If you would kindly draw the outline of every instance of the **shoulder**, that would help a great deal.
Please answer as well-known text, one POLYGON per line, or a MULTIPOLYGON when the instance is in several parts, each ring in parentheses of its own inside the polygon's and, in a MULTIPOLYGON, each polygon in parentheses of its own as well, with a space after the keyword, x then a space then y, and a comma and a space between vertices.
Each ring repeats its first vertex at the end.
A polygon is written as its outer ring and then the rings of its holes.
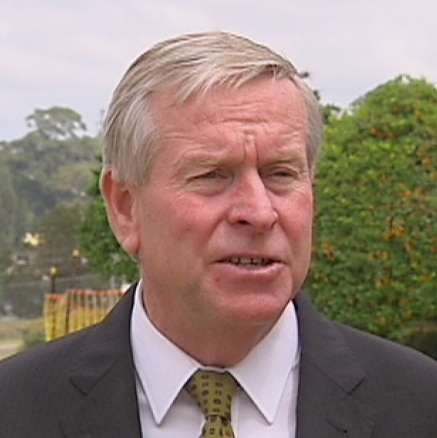
POLYGON ((44 387, 50 382, 54 382, 66 375, 71 368, 74 358, 81 349, 85 340, 94 327, 74 334, 33 348, 25 352, 16 355, 0 362, 0 386, 2 389, 0 397, 0 406, 3 399, 4 400, 9 389, 16 394, 21 387, 24 391, 36 386, 44 387))
POLYGON ((397 427, 397 431, 403 431, 410 436, 433 436, 437 431, 437 418, 435 414, 437 407, 437 362, 421 353, 410 348, 353 328, 333 323, 343 338, 357 362, 364 371, 365 377, 362 384, 358 386, 355 392, 358 398, 372 406, 378 413, 375 429, 386 430, 397 427), (391 426, 385 424, 389 419, 391 426))
POLYGON ((361 406, 366 408, 366 412, 374 412, 374 436, 409 436, 422 437, 435 436, 437 429, 437 418, 435 414, 437 407, 437 362, 419 352, 407 347, 345 325, 329 320, 319 313, 303 295, 296 302, 299 324, 301 348, 301 372, 300 389, 301 401, 310 406, 316 394, 325 399, 337 417, 341 411, 340 406, 361 406), (335 404, 334 399, 341 396, 342 404, 335 404))
POLYGON ((70 373, 76 357, 93 328, 32 349, 0 362, 0 436, 16 437, 33 436, 59 436, 57 421, 68 408, 75 405, 81 399, 81 395, 70 382, 70 373))
POLYGON ((129 347, 130 317, 133 299, 134 285, 129 292, 124 296, 105 319, 96 325, 34 348, 26 352, 0 362, 0 386, 2 390, 0 394, 0 400, 4 393, 3 388, 12 386, 14 381, 25 381, 32 386, 37 385, 43 386, 45 379, 65 378, 79 358, 86 358, 88 365, 95 365, 103 360, 110 360, 114 357, 121 354, 128 354, 129 347))
POLYGON ((341 335, 353 354, 369 373, 379 373, 388 378, 397 378, 405 384, 411 383, 428 385, 432 380, 436 385, 436 395, 437 393, 437 362, 429 357, 413 349, 408 347, 354 328, 333 322, 333 324, 341 335))
POLYGON ((44 392, 55 395, 56 391, 61 391, 62 385, 66 386, 72 371, 75 367, 99 369, 106 364, 110 364, 122 356, 130 357, 130 343, 129 339, 130 327, 130 317, 133 300, 134 285, 118 303, 106 318, 96 325, 32 349, 26 352, 0 362, 0 406, 7 396, 8 391, 11 390, 11 396, 22 397, 26 394, 37 394, 39 388, 44 388, 44 392), (24 391, 21 395, 17 389, 18 387, 24 391), (59 389, 55 388, 57 383, 59 389))
POLYGON ((350 355, 353 362, 359 364, 370 376, 379 375, 402 378, 406 374, 419 378, 437 379, 437 362, 421 353, 408 347, 355 328, 330 320, 323 316, 312 304, 307 294, 302 293, 296 301, 297 312, 299 321, 300 335, 303 351, 319 361, 320 357, 337 357, 337 362, 344 359, 344 357, 350 355))
POLYGON ((0 363, 0 436, 16 437, 33 436, 60 436, 60 421, 68 413, 73 411, 85 401, 89 393, 101 395, 101 391, 110 393, 120 381, 119 387, 131 392, 134 374, 130 343, 130 312, 133 294, 129 294, 118 303, 110 314, 101 322, 94 326, 32 349, 0 363))
POLYGON ((301 295, 296 302, 299 324, 301 347, 301 361, 304 367, 313 366, 329 377, 329 379, 340 383, 349 382, 345 387, 348 391, 354 387, 366 399, 377 405, 385 402, 386 406, 403 404, 407 406, 414 400, 425 406, 427 403, 436 404, 437 396, 437 362, 421 353, 410 348, 357 329, 327 319, 314 308, 307 296, 301 295))

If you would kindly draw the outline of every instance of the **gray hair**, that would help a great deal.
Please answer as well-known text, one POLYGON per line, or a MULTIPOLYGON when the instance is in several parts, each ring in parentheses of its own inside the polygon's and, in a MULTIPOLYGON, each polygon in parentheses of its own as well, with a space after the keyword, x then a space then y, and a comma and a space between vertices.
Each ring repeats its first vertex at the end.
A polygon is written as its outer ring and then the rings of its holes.
POLYGON ((147 181, 153 159, 159 147, 159 132, 153 121, 151 104, 152 94, 172 87, 176 87, 175 102, 182 103, 195 94, 207 93, 211 88, 222 85, 236 88, 251 80, 261 76, 268 75, 276 79, 290 79, 300 92, 304 102, 308 119, 306 147, 309 167, 314 170, 323 135, 323 125, 319 104, 311 88, 304 82, 296 68, 285 58, 267 47, 240 36, 223 32, 209 32, 181 36, 158 43, 137 58, 124 75, 114 92, 103 126, 103 160, 104 168, 112 168, 114 178, 138 185, 143 184, 147 181))

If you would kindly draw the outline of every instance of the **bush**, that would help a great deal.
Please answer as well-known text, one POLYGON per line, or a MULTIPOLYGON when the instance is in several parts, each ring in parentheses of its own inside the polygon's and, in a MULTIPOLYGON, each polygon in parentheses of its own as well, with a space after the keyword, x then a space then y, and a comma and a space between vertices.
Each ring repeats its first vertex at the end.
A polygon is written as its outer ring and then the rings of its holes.
POLYGON ((22 338, 23 331, 28 324, 27 320, 15 318, 2 318, 0 321, 0 341, 4 341, 17 340, 22 338))
POLYGON ((308 284, 316 305, 331 318, 392 339, 405 342, 408 333, 401 329, 414 321, 427 321, 437 317, 437 274, 435 268, 437 243, 437 89, 425 81, 402 76, 377 88, 353 104, 349 111, 337 117, 330 118, 326 131, 325 152, 319 166, 317 181, 317 210, 313 264, 308 284))
POLYGON ((35 320, 30 321, 27 326, 23 329, 22 334, 23 343, 22 350, 23 351, 41 344, 45 343, 45 339, 44 322, 43 317, 35 320))
POLYGON ((436 320, 419 323, 414 324, 406 329, 405 336, 405 344, 420 351, 436 360, 437 360, 437 318, 436 320))

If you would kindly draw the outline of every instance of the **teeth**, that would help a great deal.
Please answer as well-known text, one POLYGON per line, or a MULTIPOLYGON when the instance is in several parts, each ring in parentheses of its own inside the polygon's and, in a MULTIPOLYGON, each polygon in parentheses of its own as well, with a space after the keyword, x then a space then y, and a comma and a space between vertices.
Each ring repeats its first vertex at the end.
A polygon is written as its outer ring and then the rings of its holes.
POLYGON ((233 264, 247 266, 265 266, 273 262, 272 261, 272 260, 264 258, 260 258, 240 257, 233 257, 228 260, 233 264))

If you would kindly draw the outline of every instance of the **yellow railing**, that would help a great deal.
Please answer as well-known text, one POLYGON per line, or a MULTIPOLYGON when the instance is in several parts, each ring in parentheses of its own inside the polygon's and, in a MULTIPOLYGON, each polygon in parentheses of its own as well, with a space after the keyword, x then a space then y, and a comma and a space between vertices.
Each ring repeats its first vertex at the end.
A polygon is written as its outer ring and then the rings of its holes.
POLYGON ((117 302, 124 293, 119 290, 112 290, 100 291, 76 289, 72 289, 63 294, 48 294, 45 296, 44 309, 45 337, 47 341, 52 340, 94 324, 102 320, 117 302))

